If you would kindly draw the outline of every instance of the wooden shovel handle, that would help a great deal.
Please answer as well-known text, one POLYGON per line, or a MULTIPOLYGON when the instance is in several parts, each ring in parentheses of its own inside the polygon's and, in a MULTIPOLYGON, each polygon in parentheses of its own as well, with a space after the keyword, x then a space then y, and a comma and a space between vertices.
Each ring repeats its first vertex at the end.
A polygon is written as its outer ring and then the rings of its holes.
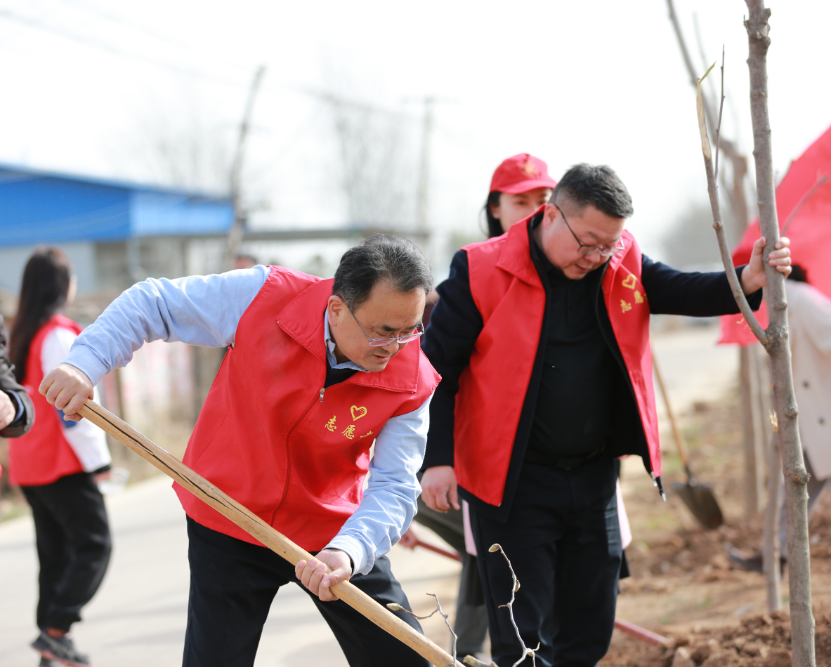
MULTIPOLYGON (((93 401, 89 400, 77 412, 172 478, 185 488, 293 565, 302 560, 310 560, 312 556, 246 508, 123 421, 93 401)), ((443 667, 464 667, 458 661, 454 663, 453 658, 428 638, 414 629, 349 582, 345 581, 334 585, 332 589, 340 599, 411 648, 431 663, 443 667)))
POLYGON ((670 404, 664 382, 656 359, 653 352, 652 359, 655 374, 667 411, 668 416, 671 423, 673 433, 682 463, 687 471, 689 470, 688 462, 689 458, 688 452, 684 438, 679 428, 670 404))

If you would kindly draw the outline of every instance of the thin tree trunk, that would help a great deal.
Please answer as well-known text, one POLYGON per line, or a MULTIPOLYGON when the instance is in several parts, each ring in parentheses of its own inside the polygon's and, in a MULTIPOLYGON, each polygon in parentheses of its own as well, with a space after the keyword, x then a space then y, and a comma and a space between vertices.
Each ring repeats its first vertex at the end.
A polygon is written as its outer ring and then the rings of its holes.
POLYGON ((760 415, 761 409, 758 361, 756 346, 740 347, 740 372, 741 400, 745 466, 744 475, 745 518, 749 518, 760 511, 763 503, 763 475, 760 475, 761 464, 765 460, 764 449, 759 447, 759 442, 764 436, 760 429, 760 415))
POLYGON ((780 552, 778 535, 779 531, 779 519, 782 482, 782 467, 777 445, 777 438, 775 433, 770 439, 768 447, 768 501, 764 526, 763 549, 763 560, 766 583, 767 602, 769 611, 780 610, 782 602, 781 593, 781 574, 779 564, 780 552))
POLYGON ((787 303, 783 276, 767 263, 768 256, 779 236, 772 159, 771 136, 767 100, 766 54, 770 44, 768 19, 771 13, 762 0, 746 0, 749 16, 745 23, 749 40, 749 59, 751 111, 754 139, 754 155, 761 231, 767 242, 764 253, 765 266, 768 282, 768 300, 770 319, 765 346, 770 356, 779 444, 785 476, 792 645, 794 667, 815 667, 814 620, 812 613, 806 484, 808 476, 804 463, 797 422, 798 410, 794 394, 790 347, 788 341, 787 303))
POLYGON ((769 416, 772 406, 770 398, 771 390, 768 356, 762 347, 752 346, 751 358, 753 365, 753 386, 752 397, 755 406, 754 411, 755 424, 754 431, 755 438, 756 476, 760 497, 760 511, 763 504, 766 491, 766 482, 768 467, 768 449, 769 439, 772 429, 769 416))
POLYGON ((763 537, 763 558, 769 611, 781 610, 781 573, 778 564, 780 553, 779 531, 780 511, 782 504, 782 463, 778 447, 778 438, 771 425, 772 397, 769 356, 762 358, 757 349, 756 357, 758 365, 758 400, 760 421, 756 429, 762 441, 764 463, 767 474, 767 512, 765 518, 765 529, 763 537), (778 567, 772 567, 771 563, 776 563, 778 567))

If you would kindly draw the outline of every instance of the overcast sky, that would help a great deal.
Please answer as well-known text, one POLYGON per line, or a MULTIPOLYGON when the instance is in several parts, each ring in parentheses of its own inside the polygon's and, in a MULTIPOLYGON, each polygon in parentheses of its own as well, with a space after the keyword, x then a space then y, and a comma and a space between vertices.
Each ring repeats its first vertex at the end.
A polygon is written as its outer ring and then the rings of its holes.
MULTIPOLYGON (((247 164, 250 195, 271 203, 256 219, 283 224, 331 224, 345 221, 345 209, 337 185, 339 162, 326 105, 308 91, 332 91, 381 108, 402 113, 415 141, 420 141, 421 97, 438 96, 431 147, 430 218, 435 226, 475 233, 493 169, 507 156, 527 151, 547 161, 554 179, 575 162, 607 163, 617 170, 632 193, 636 213, 629 225, 648 250, 658 252, 657 240, 679 211, 707 194, 696 124, 694 95, 682 63, 664 0, 596 1, 457 2, 453 0, 317 2, 173 0, 0 0, 0 161, 39 168, 130 179, 159 179, 140 149, 162 132, 199 135, 231 147, 250 81, 259 64, 268 66, 255 112, 247 164)), ((830 2, 770 0, 773 44, 768 59, 774 158, 779 175, 831 122, 831 88, 825 68, 830 2)), ((722 43, 727 49, 725 129, 748 153, 752 150, 748 95, 746 5, 738 0, 675 0, 697 62, 693 16, 695 10, 709 60, 720 58, 722 43)), ((412 140, 401 150, 413 152, 412 140)))

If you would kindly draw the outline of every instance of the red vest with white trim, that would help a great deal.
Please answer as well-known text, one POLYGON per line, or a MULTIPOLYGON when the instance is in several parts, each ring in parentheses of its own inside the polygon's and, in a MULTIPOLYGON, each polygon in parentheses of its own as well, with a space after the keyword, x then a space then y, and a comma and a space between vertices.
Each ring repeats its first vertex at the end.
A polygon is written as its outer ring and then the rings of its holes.
POLYGON ((37 333, 32 340, 27 357, 25 379, 23 385, 34 404, 36 419, 30 431, 21 437, 9 440, 9 477, 12 484, 23 486, 39 486, 52 483, 63 477, 83 471, 83 467, 64 434, 64 428, 56 408, 48 403, 38 390, 45 375, 41 360, 43 344, 48 335, 57 328, 66 328, 78 334, 83 330, 79 325, 62 315, 55 315, 37 333))
MULTIPOLYGON (((459 484, 482 501, 498 507, 502 501, 517 430, 542 332, 546 293, 530 254, 528 228, 531 217, 513 226, 505 235, 466 247, 471 293, 484 324, 467 368, 460 378, 455 411, 455 470, 459 484)), ((651 469, 655 476, 660 476, 661 466, 649 336, 650 312, 646 294, 641 282, 642 254, 632 235, 625 230, 622 236, 626 249, 609 260, 602 281, 604 302, 630 379, 648 445, 651 469)))
MULTIPOLYGON (((203 407, 183 462, 306 550, 320 550, 328 544, 360 504, 370 458, 370 446, 389 418, 414 412, 429 398, 440 380, 416 341, 406 345, 381 372, 361 373, 323 390, 327 366, 324 336, 324 314, 334 283, 280 267, 270 267, 269 277, 240 320, 233 347, 227 353, 203 407)), ((256 540, 177 484, 173 485, 188 516, 205 527, 254 544, 256 540)))

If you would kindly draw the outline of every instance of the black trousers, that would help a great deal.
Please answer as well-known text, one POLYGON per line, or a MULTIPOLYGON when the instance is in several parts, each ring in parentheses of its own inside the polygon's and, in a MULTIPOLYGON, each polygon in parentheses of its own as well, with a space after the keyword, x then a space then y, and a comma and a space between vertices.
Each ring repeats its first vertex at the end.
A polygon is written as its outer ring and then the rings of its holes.
POLYGON ((72 624, 81 620, 80 611, 92 598, 101 584, 109 563, 112 545, 104 500, 90 473, 83 472, 63 477, 49 485, 20 487, 32 509, 40 568, 39 575, 39 596, 36 617, 38 628, 53 628, 68 631, 72 624))
MULTIPOLYGON (((298 584, 312 599, 336 637, 351 667, 428 667, 426 660, 340 600, 323 602, 299 583, 292 565, 267 548, 240 540, 209 529, 188 518, 189 558, 191 577, 183 667, 252 667, 262 631, 272 602, 279 588, 290 582, 298 584)), ((396 603, 409 610, 407 598, 391 571, 388 558, 378 558, 371 572, 365 575, 353 575, 351 582, 381 604, 396 603)), ((400 610, 396 615, 419 632, 421 628, 417 620, 400 610)))
POLYGON ((523 654, 507 608, 498 608, 510 601, 512 581, 510 570, 502 555, 487 551, 496 542, 503 547, 521 584, 513 609, 515 619, 525 645, 530 648, 540 647, 536 662, 538 667, 592 667, 608 652, 614 624, 618 580, 622 551, 615 491, 616 472, 611 458, 601 456, 573 470, 563 470, 525 462, 507 522, 499 523, 471 510, 471 521, 488 612, 493 660, 500 667, 512 666, 523 654))

